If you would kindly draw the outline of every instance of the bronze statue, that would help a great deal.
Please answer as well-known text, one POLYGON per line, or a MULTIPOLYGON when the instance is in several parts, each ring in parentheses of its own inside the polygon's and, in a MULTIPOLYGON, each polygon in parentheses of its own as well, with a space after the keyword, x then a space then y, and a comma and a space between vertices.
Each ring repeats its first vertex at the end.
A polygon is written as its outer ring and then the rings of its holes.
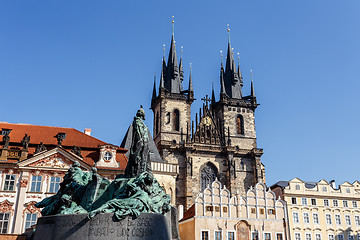
POLYGON ((77 146, 73 145, 73 150, 72 148, 71 152, 82 158, 81 152, 81 148, 77 146))
POLYGON ((143 120, 145 120, 145 112, 142 107, 137 111, 136 117, 134 117, 133 125, 132 140, 132 144, 131 144, 129 160, 124 174, 128 177, 135 177, 146 171, 151 172, 150 154, 148 142, 149 142, 148 133, 148 129, 143 120))
POLYGON ((8 149, 9 145, 10 139, 9 133, 6 133, 3 137, 4 147, 2 148, 7 149, 8 149))
POLYGON ((35 151, 35 154, 38 153, 42 152, 47 150, 47 149, 43 143, 44 142, 40 142, 40 143, 37 147, 35 151))
POLYGON ((30 140, 30 135, 29 137, 26 133, 21 142, 21 143, 23 147, 23 150, 28 150, 28 148, 30 140))

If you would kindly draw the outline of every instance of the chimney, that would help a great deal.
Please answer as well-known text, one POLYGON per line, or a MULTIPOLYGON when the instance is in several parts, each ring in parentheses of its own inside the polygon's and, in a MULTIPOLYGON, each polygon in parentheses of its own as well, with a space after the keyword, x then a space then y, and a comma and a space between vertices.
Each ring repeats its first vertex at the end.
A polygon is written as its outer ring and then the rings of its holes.
POLYGON ((335 180, 331 180, 330 183, 330 184, 333 189, 337 189, 336 188, 335 180))
POLYGON ((91 129, 87 128, 85 128, 84 133, 87 135, 91 136, 91 129))

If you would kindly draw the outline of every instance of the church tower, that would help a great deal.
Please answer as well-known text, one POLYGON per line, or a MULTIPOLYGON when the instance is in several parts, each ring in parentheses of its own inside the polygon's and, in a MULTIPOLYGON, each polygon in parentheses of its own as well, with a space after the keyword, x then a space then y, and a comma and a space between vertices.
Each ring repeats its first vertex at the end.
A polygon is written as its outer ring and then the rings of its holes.
POLYGON ((220 69, 220 82, 221 88, 219 100, 217 101, 213 90, 210 98, 201 98, 204 102, 203 106, 195 116, 195 121, 191 121, 191 105, 194 100, 191 72, 190 74, 188 91, 182 89, 183 74, 182 61, 178 64, 177 60, 175 43, 173 30, 169 55, 167 63, 164 56, 160 81, 160 86, 157 94, 155 81, 151 105, 154 115, 154 140, 162 157, 166 162, 179 165, 179 173, 176 179, 176 205, 183 205, 186 210, 193 204, 198 193, 211 185, 213 181, 217 179, 232 192, 244 195, 249 188, 259 182, 265 183, 264 167, 261 162, 262 149, 257 149, 254 112, 258 105, 256 99, 253 84, 251 82, 251 96, 243 96, 242 92, 243 80, 239 66, 236 66, 229 38, 225 69, 222 63, 220 69))
POLYGON ((255 111, 258 105, 255 94, 253 82, 251 73, 251 94, 248 96, 243 96, 242 91, 243 83, 243 79, 240 68, 240 63, 236 66, 230 41, 230 33, 228 39, 228 45, 225 69, 222 62, 220 69, 220 100, 216 103, 214 96, 212 100, 211 107, 214 118, 217 119, 220 131, 224 137, 226 148, 228 164, 228 186, 232 191, 236 191, 244 193, 252 186, 259 182, 265 183, 265 171, 260 159, 263 151, 257 148, 257 142, 255 126, 255 111))
POLYGON ((182 57, 180 58, 180 62, 178 64, 174 34, 174 21, 172 22, 173 28, 169 54, 168 60, 166 64, 165 55, 164 54, 160 79, 160 84, 157 95, 155 79, 154 84, 153 93, 151 103, 151 108, 154 114, 154 119, 153 132, 155 144, 156 144, 163 159, 170 163, 178 164, 178 159, 169 159, 168 156, 170 147, 184 142, 186 135, 189 130, 189 125, 191 121, 191 105, 194 100, 194 95, 193 90, 191 72, 190 75, 188 90, 183 90, 182 83, 184 78, 182 57))

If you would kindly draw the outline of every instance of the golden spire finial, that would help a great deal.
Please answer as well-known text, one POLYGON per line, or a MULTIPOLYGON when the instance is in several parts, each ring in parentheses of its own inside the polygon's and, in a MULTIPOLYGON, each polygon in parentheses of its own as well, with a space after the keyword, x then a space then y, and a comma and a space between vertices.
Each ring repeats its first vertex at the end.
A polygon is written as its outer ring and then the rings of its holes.
POLYGON ((230 31, 229 24, 227 24, 228 40, 228 41, 230 45, 230 31))
POLYGON ((223 63, 223 57, 222 50, 220 50, 221 62, 222 65, 223 63))
POLYGON ((181 57, 182 59, 183 50, 183 46, 181 46, 181 57))
POLYGON ((165 44, 163 44, 163 54, 165 60, 165 44))
POLYGON ((174 37, 174 16, 172 16, 172 34, 174 37))

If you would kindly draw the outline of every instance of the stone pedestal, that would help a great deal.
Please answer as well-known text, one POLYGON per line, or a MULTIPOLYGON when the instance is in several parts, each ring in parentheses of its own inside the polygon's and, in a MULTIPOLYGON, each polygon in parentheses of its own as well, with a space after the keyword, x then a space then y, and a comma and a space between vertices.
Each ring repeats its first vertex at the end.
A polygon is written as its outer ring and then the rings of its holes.
POLYGON ((21 150, 20 161, 27 159, 28 154, 28 150, 21 149, 23 150, 21 150))
POLYGON ((48 216, 39 218, 36 226, 36 230, 33 235, 33 240, 41 240, 45 239, 50 240, 105 240, 164 240, 178 239, 177 232, 174 236, 174 227, 171 226, 172 219, 171 214, 166 217, 160 214, 143 213, 137 218, 128 217, 120 221, 113 221, 113 213, 106 213, 104 214, 99 214, 92 219, 88 219, 87 214, 67 215, 60 215, 48 216))
POLYGON ((7 160, 8 153, 8 149, 2 149, 1 151, 0 160, 7 160))

